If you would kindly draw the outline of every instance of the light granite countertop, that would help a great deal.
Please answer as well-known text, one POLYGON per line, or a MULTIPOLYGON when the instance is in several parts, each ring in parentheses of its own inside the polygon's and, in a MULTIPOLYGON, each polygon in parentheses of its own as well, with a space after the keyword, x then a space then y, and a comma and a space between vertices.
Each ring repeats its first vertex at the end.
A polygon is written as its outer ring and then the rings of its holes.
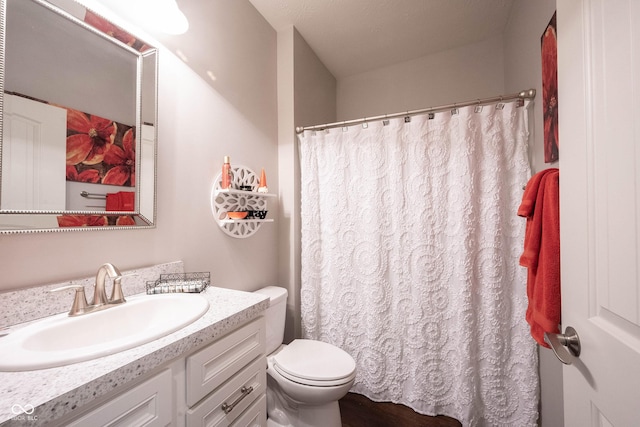
POLYGON ((126 383, 221 336, 261 314, 268 306, 268 298, 263 295, 209 286, 204 292, 198 294, 207 298, 210 304, 209 310, 199 319, 187 326, 164 337, 143 345, 111 355, 62 367, 22 372, 0 372, 0 426, 33 426, 44 425, 59 418, 126 383), (27 409, 31 414, 20 413, 20 408, 27 409))

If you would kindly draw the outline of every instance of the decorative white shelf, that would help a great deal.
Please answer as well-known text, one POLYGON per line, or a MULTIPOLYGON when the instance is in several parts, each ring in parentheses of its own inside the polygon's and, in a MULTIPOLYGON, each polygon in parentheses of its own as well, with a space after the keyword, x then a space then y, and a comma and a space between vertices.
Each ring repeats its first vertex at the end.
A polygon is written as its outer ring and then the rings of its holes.
POLYGON ((274 219, 232 219, 228 218, 227 212, 242 211, 254 211, 267 210, 267 199, 277 197, 272 193, 264 193, 235 189, 241 186, 250 186, 256 190, 259 185, 259 176, 246 166, 237 165, 231 167, 233 178, 232 189, 221 189, 221 172, 216 176, 211 194, 211 208, 215 219, 220 228, 228 235, 235 238, 245 238, 254 234, 263 223, 271 223, 274 219))
POLYGON ((217 190, 217 194, 224 194, 242 196, 257 196, 270 198, 272 197, 276 197, 276 194, 272 193, 261 193, 254 191, 239 190, 231 189, 221 189, 217 190))
POLYGON ((246 224, 247 223, 265 223, 272 222, 275 220, 271 219, 225 219, 220 221, 221 223, 226 224, 238 223, 238 224, 242 223, 246 224))

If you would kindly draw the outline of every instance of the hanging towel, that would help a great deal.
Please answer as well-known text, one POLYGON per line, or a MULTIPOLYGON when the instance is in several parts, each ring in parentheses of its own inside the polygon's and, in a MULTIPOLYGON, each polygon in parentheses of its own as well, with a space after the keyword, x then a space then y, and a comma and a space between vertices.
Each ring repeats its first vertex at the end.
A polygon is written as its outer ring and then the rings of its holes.
POLYGON ((123 191, 115 193, 107 193, 106 198, 106 211, 134 211, 135 201, 135 192, 121 192, 123 191))
POLYGON ((559 329, 561 309, 560 274, 559 196, 559 170, 555 168, 550 168, 535 174, 530 180, 526 187, 521 204, 517 212, 518 216, 527 217, 524 245, 524 250, 520 258, 520 264, 528 269, 527 288, 528 304, 526 319, 530 326, 532 336, 540 345, 549 348, 548 344, 544 341, 544 332, 560 333, 559 329))

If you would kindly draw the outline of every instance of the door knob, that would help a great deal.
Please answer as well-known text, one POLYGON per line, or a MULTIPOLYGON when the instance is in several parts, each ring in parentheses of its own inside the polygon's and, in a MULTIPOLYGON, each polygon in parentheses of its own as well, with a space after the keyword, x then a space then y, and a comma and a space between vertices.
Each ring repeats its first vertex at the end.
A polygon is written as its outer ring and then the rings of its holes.
POLYGON ((572 363, 573 357, 579 357, 581 351, 581 347, 579 337, 577 333, 573 327, 567 326, 564 334, 543 333, 545 342, 551 346, 551 348, 558 359, 564 364, 570 365, 572 363))

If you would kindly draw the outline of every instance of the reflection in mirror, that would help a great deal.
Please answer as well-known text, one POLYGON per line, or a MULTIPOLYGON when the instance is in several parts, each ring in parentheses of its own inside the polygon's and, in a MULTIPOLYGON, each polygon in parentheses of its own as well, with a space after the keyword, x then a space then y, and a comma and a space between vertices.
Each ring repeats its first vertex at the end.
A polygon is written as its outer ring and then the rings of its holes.
POLYGON ((2 31, 5 43, 2 67, 3 75, 0 210, 0 233, 150 227, 155 222, 157 50, 115 26, 72 0, 1 0, 6 23, 2 31))

